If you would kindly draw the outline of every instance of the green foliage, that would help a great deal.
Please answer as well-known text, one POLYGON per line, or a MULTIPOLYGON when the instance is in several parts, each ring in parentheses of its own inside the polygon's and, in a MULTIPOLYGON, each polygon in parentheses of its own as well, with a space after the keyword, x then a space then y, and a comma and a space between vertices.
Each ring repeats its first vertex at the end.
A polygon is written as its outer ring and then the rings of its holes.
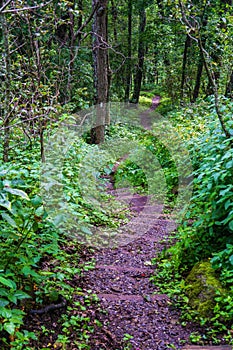
POLYGON ((165 145, 155 136, 153 132, 143 130, 138 127, 130 127, 126 125, 116 125, 109 128, 108 133, 108 137, 112 136, 117 139, 117 137, 131 141, 137 140, 140 148, 130 152, 128 158, 121 160, 120 165, 117 167, 115 177, 116 183, 121 187, 133 186, 135 192, 149 193, 160 199, 166 198, 170 206, 174 206, 176 199, 176 191, 178 184, 178 171, 175 163, 171 156, 169 151, 165 145))
MULTIPOLYGON (((74 293, 79 293, 78 289, 71 286, 69 281, 86 270, 93 268, 93 262, 85 265, 79 265, 81 247, 79 242, 73 241, 71 237, 67 237, 65 230, 61 230, 49 220, 47 207, 44 205, 39 186, 41 178, 40 169, 41 164, 37 160, 37 154, 27 150, 21 151, 21 158, 16 158, 17 162, 2 164, 0 171, 0 257, 0 332, 7 347, 10 343, 13 349, 19 349, 20 342, 26 347, 36 336, 40 339, 40 334, 34 335, 24 329, 24 318, 31 308, 38 309, 41 305, 59 302, 61 297, 72 303, 74 293), (42 262, 46 264, 46 269, 42 269, 42 262)), ((84 195, 86 183, 80 184, 83 178, 83 163, 89 169, 93 164, 93 160, 90 156, 96 146, 87 145, 83 140, 76 141, 67 153, 62 165, 63 173, 63 193, 71 211, 77 215, 78 221, 84 235, 89 235, 91 225, 115 227, 125 218, 125 213, 121 209, 118 203, 109 195, 105 193, 105 177, 109 172, 115 159, 103 157, 96 166, 96 172, 89 182, 94 187, 92 192, 101 203, 93 211, 93 206, 84 195)), ((80 330, 80 343, 85 344, 87 338, 81 328, 84 323, 88 327, 89 319, 78 320, 72 315, 72 322, 78 323, 70 325, 80 330)), ((64 343, 64 337, 70 337, 69 326, 65 334, 59 341, 64 343)), ((16 152, 21 150, 17 147, 16 152)))
POLYGON ((27 330, 23 330, 22 332, 16 332, 15 337, 15 341, 14 339, 11 343, 11 349, 14 350, 21 350, 22 348, 26 350, 31 350, 31 347, 26 345, 30 345, 30 341, 33 340, 37 340, 37 339, 36 335, 32 332, 28 332, 27 330))
MULTIPOLYGON (((169 290, 173 298, 182 298, 185 318, 190 315, 207 325, 206 336, 213 339, 216 344, 219 342, 218 335, 221 331, 228 342, 232 342, 231 327, 233 317, 232 310, 233 291, 232 286, 233 275, 232 208, 232 165, 232 149, 231 145, 232 139, 227 140, 221 129, 211 100, 191 106, 180 112, 174 112, 171 117, 179 133, 184 139, 190 150, 194 166, 194 190, 192 199, 185 217, 178 230, 175 244, 160 257, 160 273, 153 278, 157 283, 164 278, 166 283, 164 289, 169 290), (208 320, 203 318, 194 310, 190 310, 186 300, 184 279, 196 262, 210 259, 210 260, 225 290, 218 290, 215 297, 215 304, 212 317, 208 320), (178 280, 175 284, 173 279, 178 280)), ((231 112, 233 105, 231 101, 223 99, 221 108, 224 112, 225 122, 231 134, 232 126, 231 112)), ((199 341, 199 334, 192 341, 199 341)))
MULTIPOLYGON (((223 134, 216 118, 211 110, 208 114, 210 121, 208 124, 209 130, 206 134, 192 140, 189 143, 193 150, 195 168, 194 177, 194 193, 191 204, 186 216, 187 221, 185 223, 188 227, 188 219, 196 218, 192 226, 196 233, 193 242, 196 247, 191 254, 196 259, 202 259, 211 256, 212 253, 220 251, 225 248, 226 244, 232 243, 232 193, 232 169, 233 165, 232 158, 231 140, 226 140, 223 134)), ((232 104, 226 102, 225 117, 228 128, 231 129, 232 122, 227 111, 230 111, 232 104)), ((190 253, 193 247, 190 246, 190 253)))
MULTIPOLYGON (((33 294, 34 285, 41 283, 45 278, 38 272, 38 265, 45 251, 49 253, 54 253, 57 249, 57 234, 53 234, 52 229, 46 224, 42 222, 46 217, 40 197, 34 193, 35 189, 31 190, 27 183, 29 171, 22 168, 20 172, 15 166, 4 166, 1 168, 0 189, 0 194, 1 198, 0 207, 0 227, 1 231, 0 240, 0 282, 1 286, 0 291, 0 311, 1 323, 0 332, 5 332, 14 339, 12 345, 14 349, 19 349, 19 343, 28 344, 29 339, 33 338, 33 334, 26 331, 17 331, 23 324, 25 305, 30 304, 30 300, 33 294), (29 197, 27 192, 31 192, 29 197)), ((7 343, 7 336, 3 340, 7 343)), ((33 182, 33 178, 29 179, 33 182)))
MULTIPOLYGON (((68 306, 65 314, 63 314, 60 321, 61 325, 61 332, 58 336, 54 346, 58 346, 63 345, 65 350, 67 344, 68 345, 76 346, 80 349, 90 349, 89 340, 94 331, 94 326, 90 324, 90 318, 87 314, 87 306, 92 305, 98 302, 98 299, 96 295, 90 294, 84 295, 84 292, 82 297, 79 301, 75 301, 72 306, 68 306)), ((96 319, 93 324, 97 327, 101 327, 103 325, 96 319)))
POLYGON ((127 350, 129 350, 133 348, 133 346, 130 341, 132 338, 133 340, 133 336, 127 333, 125 334, 124 335, 123 340, 124 344, 124 348, 122 349, 127 350))
POLYGON ((161 99, 157 108, 156 109, 157 112, 162 115, 166 115, 173 110, 174 110, 175 106, 174 104, 164 91, 159 91, 162 89, 158 87, 157 86, 156 88, 154 84, 153 85, 148 87, 146 86, 143 87, 145 90, 141 91, 139 102, 140 104, 141 105, 145 107, 150 108, 152 104, 152 100, 154 96, 161 96, 161 99), (149 91, 147 91, 146 88, 149 88, 149 91))
POLYGON ((147 192, 147 180, 145 174, 142 169, 141 167, 129 160, 126 160, 124 163, 117 168, 117 171, 114 177, 115 181, 115 186, 125 188, 130 185, 133 186, 134 190, 137 191, 143 191, 147 192))
POLYGON ((45 166, 45 178, 43 186, 50 189, 43 192, 46 199, 48 196, 48 214, 53 213, 50 219, 59 230, 65 234, 72 234, 72 230, 79 233, 84 236, 84 240, 89 235, 91 240, 93 226, 98 226, 105 225, 109 227, 117 227, 125 216, 123 210, 120 210, 119 205, 105 190, 106 181, 105 177, 109 174, 109 168, 114 161, 111 155, 104 151, 100 152, 97 145, 89 145, 82 140, 77 138, 65 155, 61 158, 59 168, 56 168, 57 156, 60 157, 60 151, 55 150, 55 158, 51 157, 51 161, 48 162, 48 171, 45 166), (56 181, 60 181, 62 190, 58 193, 56 185, 56 181), (59 177, 59 171, 60 167, 62 173, 61 180, 59 177), (69 213, 71 213, 75 220, 70 219, 69 213), (68 208, 64 212, 64 205, 68 208), (98 157, 95 156, 98 151, 98 157), (65 214, 68 210, 68 215, 65 214))
POLYGON ((212 254, 214 255, 212 259, 211 260, 212 265, 217 271, 218 269, 221 271, 220 278, 226 286, 230 286, 233 282, 233 245, 231 244, 226 244, 226 248, 217 253, 212 254))

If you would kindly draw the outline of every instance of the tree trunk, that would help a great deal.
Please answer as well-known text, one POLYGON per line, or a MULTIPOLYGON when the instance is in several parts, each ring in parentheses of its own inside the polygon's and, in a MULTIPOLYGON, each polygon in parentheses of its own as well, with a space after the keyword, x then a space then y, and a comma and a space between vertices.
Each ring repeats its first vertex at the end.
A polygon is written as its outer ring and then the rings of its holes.
POLYGON ((201 54, 200 53, 199 61, 198 65, 196 78, 195 85, 193 93, 193 97, 191 102, 193 102, 194 103, 197 99, 199 95, 200 87, 201 83, 201 79, 204 65, 203 58, 201 54))
MULTIPOLYGON (((230 144, 232 149, 233 147, 233 142, 232 142, 230 133, 224 119, 224 115, 221 110, 220 107, 219 95, 218 90, 218 86, 215 79, 215 73, 212 69, 211 65, 209 65, 208 58, 208 54, 204 47, 199 27, 198 29, 197 38, 198 45, 203 62, 204 67, 210 84, 212 90, 213 90, 215 102, 215 110, 217 115, 223 131, 227 139, 230 139, 230 144)), ((190 22, 187 18, 185 12, 184 5, 180 0, 179 3, 182 15, 182 18, 187 27, 187 28, 191 29, 192 28, 192 24, 190 22)))
MULTIPOLYGON (((4 132, 3 141, 3 161, 8 163, 9 159, 10 139, 10 126, 11 118, 10 95, 11 73, 10 47, 9 49, 9 34, 6 19, 4 14, 0 14, 0 21, 2 28, 2 32, 4 52, 4 58, 3 56, 4 64, 5 75, 4 84, 4 92, 5 96, 2 98, 4 99, 2 108, 3 128, 3 134, 4 132)), ((4 2, 0 1, 0 6, 1 8, 4 2)))
POLYGON ((183 58, 182 72, 181 89, 181 101, 183 100, 184 96, 185 83, 186 77, 186 68, 188 53, 188 48, 190 47, 191 43, 191 39, 189 35, 186 36, 186 37, 184 49, 183 58))
MULTIPOLYGON (((82 13, 83 9, 83 0, 78 0, 78 9, 80 12, 80 14, 78 16, 78 28, 81 28, 83 21, 83 17, 82 13)), ((77 38, 78 43, 79 45, 82 37, 82 33, 78 33, 77 38)))
POLYGON ((92 4, 94 9, 99 1, 99 6, 97 10, 94 15, 93 32, 93 53, 94 73, 94 77, 95 95, 94 104, 97 105, 96 110, 96 122, 95 126, 91 129, 91 143, 98 144, 104 142, 104 132, 105 128, 106 120, 108 120, 108 112, 107 105, 109 93, 109 78, 108 55, 107 32, 107 0, 93 0, 92 4))
POLYGON ((127 69, 126 76, 126 81, 125 98, 125 102, 129 102, 130 96, 131 85, 132 67, 132 61, 131 63, 132 55, 132 0, 128 0, 128 53, 126 69, 127 69))
POLYGON ((143 74, 144 59, 145 51, 144 34, 146 26, 146 12, 144 7, 139 10, 139 34, 138 55, 138 63, 134 79, 134 89, 132 101, 134 103, 138 103, 141 89, 142 78, 143 74))
MULTIPOLYGON (((200 51, 196 78, 193 94, 193 96, 191 102, 195 102, 197 99, 199 95, 201 83, 201 81, 204 65, 203 53, 201 52, 200 51)), ((207 24, 208 24, 208 17, 206 13, 206 7, 205 7, 203 12, 202 19, 202 30, 205 33, 207 24)), ((201 39, 202 41, 202 46, 205 50, 206 41, 207 39, 207 35, 205 34, 203 34, 201 39)))

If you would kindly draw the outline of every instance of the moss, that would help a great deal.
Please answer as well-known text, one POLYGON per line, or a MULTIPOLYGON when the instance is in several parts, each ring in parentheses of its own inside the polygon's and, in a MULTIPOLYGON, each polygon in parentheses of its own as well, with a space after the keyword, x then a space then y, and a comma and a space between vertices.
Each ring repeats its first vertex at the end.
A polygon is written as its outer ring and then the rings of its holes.
POLYGON ((215 301, 216 291, 221 291, 219 292, 224 293, 224 291, 219 280, 217 278, 215 272, 212 267, 209 261, 205 261, 199 263, 195 265, 186 279, 186 293, 189 299, 189 303, 191 307, 197 311, 201 317, 209 317, 213 314, 213 310, 215 305, 215 301))

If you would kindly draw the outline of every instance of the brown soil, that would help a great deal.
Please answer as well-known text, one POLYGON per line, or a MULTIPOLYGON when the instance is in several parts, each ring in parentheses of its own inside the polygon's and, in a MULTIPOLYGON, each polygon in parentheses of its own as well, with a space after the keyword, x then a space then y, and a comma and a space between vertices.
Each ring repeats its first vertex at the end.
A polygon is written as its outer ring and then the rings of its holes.
MULTIPOLYGON (((96 316, 103 326, 94 333, 91 340, 91 349, 124 349, 124 344, 122 340, 125 334, 129 334, 133 337, 130 341, 133 350, 161 350, 171 348, 172 344, 178 349, 182 348, 188 341, 191 332, 195 330, 194 325, 189 324, 184 327, 181 326, 179 319, 179 312, 175 308, 172 302, 167 295, 161 294, 158 288, 150 281, 150 276, 156 273, 156 267, 151 265, 151 259, 155 257, 166 245, 166 239, 169 235, 170 220, 166 219, 157 219, 155 224, 152 218, 148 218, 150 229, 142 235, 126 245, 113 249, 108 248, 96 250, 93 256, 96 261, 95 269, 84 273, 82 287, 87 290, 91 289, 100 298, 101 309, 106 310, 107 314, 99 312, 96 316)), ((139 215, 143 210, 143 206, 145 202, 145 197, 134 194, 128 206, 134 209, 135 215, 139 215)), ((118 192, 118 199, 126 200, 122 190, 120 196, 118 192)))

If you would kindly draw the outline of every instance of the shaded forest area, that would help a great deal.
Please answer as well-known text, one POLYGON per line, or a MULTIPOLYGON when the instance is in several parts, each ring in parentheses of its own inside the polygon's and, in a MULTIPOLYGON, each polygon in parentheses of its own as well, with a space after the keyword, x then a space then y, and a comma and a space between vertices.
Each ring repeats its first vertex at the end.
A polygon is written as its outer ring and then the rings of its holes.
MULTIPOLYGON (((42 344, 38 349, 94 349, 88 345, 96 326, 102 326, 85 315, 86 306, 98 303, 97 298, 91 292, 87 295, 72 281, 86 270, 94 268, 94 262, 85 263, 83 257, 92 250, 67 234, 71 225, 57 210, 51 221, 41 191, 41 169, 46 160, 46 143, 62 125, 77 120, 82 110, 88 113, 96 106, 97 123, 81 137, 77 137, 62 159, 61 178, 65 200, 70 210, 78 219, 78 229, 85 236, 91 235, 93 226, 114 229, 127 219, 128 212, 108 194, 102 192, 103 180, 114 173, 115 181, 131 183, 137 193, 148 193, 148 180, 140 167, 114 152, 107 156, 102 149, 98 159, 93 158, 102 142, 119 139, 136 141, 156 156, 164 172, 167 186, 165 200, 167 211, 171 210, 179 192, 177 169, 169 151, 156 136, 156 125, 152 125, 150 130, 124 122, 111 124, 112 112, 111 103, 135 104, 135 108, 149 109, 154 98, 159 103, 156 110, 170 123, 189 152, 192 163, 192 196, 186 207, 170 246, 152 260, 152 264, 158 265, 158 272, 152 278, 156 286, 169 295, 182 312, 182 325, 192 320, 206 328, 205 334, 191 333, 190 341, 197 344, 232 344, 233 296, 233 189, 232 177, 233 165, 232 149, 233 143, 233 23, 232 0, 177 0, 173 1, 165 0, 92 0, 92 3, 84 0, 52 0, 43 2, 27 0, 0 0, 0 50, 2 59, 0 65, 0 259, 0 349, 37 349, 33 344, 42 344), (211 275, 216 283, 211 288, 211 298, 202 308, 189 292, 194 288, 193 274, 198 267, 211 275), (58 313, 56 336, 50 337, 52 331, 41 325, 30 331, 26 321, 33 310, 42 310, 47 305, 54 305, 58 313), (106 205, 94 206, 85 195, 80 180, 84 163, 90 171, 90 182, 101 184, 93 189, 106 205), (81 294, 84 300, 81 304, 74 298, 81 294), (123 165, 116 167, 117 161, 123 165)), ((121 349, 130 349, 130 335, 126 335, 121 349)), ((46 189, 54 187, 53 178, 46 189)), ((64 210, 62 203, 55 203, 64 210)))

